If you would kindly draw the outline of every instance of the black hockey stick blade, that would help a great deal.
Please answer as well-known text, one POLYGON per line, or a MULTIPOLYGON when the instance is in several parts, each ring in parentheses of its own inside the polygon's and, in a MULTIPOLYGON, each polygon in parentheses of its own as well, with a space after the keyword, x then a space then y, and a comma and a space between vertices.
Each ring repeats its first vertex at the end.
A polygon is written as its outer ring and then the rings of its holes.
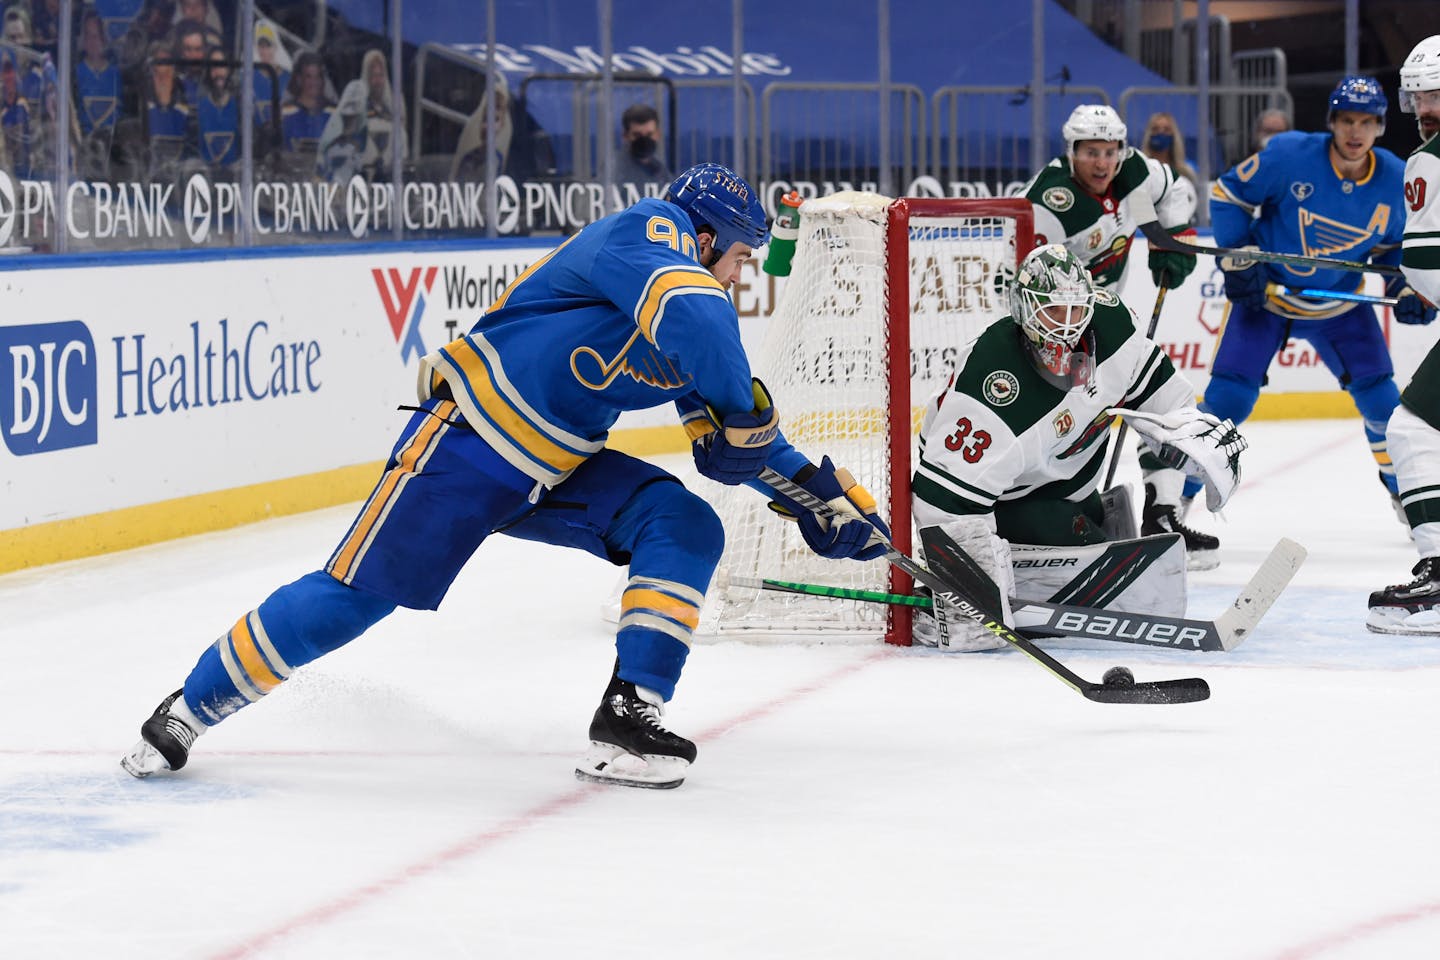
POLYGON ((1081 691, 1086 698, 1096 702, 1109 703, 1173 704, 1203 701, 1210 697, 1210 687, 1202 677, 1123 684, 1115 683, 1088 683, 1081 691))

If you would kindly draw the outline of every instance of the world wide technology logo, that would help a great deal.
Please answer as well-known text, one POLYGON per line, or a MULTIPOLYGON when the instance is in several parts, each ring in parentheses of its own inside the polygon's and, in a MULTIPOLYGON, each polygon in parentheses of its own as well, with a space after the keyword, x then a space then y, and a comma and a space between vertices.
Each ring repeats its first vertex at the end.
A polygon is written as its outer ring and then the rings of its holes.
POLYGON ((431 292, 440 268, 432 266, 412 268, 406 273, 397 268, 374 268, 371 272, 394 337, 400 346, 402 362, 407 364, 412 353, 417 361, 427 353, 420 331, 420 324, 426 307, 427 297, 431 292))

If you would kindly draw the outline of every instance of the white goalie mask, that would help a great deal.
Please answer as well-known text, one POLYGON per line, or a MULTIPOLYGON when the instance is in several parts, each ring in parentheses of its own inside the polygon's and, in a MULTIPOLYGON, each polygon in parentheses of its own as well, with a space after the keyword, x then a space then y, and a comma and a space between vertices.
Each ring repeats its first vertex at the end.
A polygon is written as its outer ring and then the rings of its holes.
POLYGON ((1096 295, 1092 280, 1083 263, 1062 245, 1050 244, 1033 250, 1021 264, 1009 288, 1011 315, 1022 331, 1039 365, 1056 376, 1070 376, 1075 350, 1092 317, 1096 295))
POLYGON ((1111 106, 1100 104, 1089 104, 1076 107, 1061 129, 1067 148, 1067 152, 1073 161, 1076 143, 1086 141, 1118 142, 1123 149, 1128 137, 1127 127, 1116 111, 1111 106))
MULTIPOLYGON (((1440 89, 1440 33, 1426 38, 1413 49, 1400 68, 1400 89, 1398 98, 1401 112, 1413 114, 1417 113, 1416 94, 1440 89)), ((1422 129, 1422 138, 1426 135, 1422 129)))

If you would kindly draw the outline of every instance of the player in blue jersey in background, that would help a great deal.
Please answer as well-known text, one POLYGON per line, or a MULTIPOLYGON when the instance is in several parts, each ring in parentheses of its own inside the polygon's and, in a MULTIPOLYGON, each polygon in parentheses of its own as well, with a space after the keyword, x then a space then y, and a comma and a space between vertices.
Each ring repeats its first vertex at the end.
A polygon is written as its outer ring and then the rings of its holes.
MULTIPOLYGON (((1388 101, 1380 85, 1369 77, 1346 77, 1333 91, 1329 99, 1328 133, 1289 132, 1275 135, 1264 148, 1225 173, 1212 189, 1210 210, 1216 245, 1398 266, 1404 225, 1403 161, 1374 143, 1383 130, 1388 101)), ((1398 490, 1385 439, 1386 424, 1399 399, 1390 354, 1372 305, 1290 292, 1304 288, 1355 294, 1362 286, 1363 274, 1230 258, 1220 259, 1229 306, 1201 409, 1240 424, 1251 414, 1274 357, 1290 337, 1308 340, 1358 408, 1383 483, 1394 499, 1398 490)), ((1436 315, 1398 276, 1386 280, 1386 294, 1400 298, 1393 310, 1397 321, 1428 324, 1436 315)), ((1190 480, 1185 492, 1189 498, 1199 489, 1190 480)))
POLYGON ((832 558, 873 559, 885 550, 870 535, 888 531, 868 493, 825 457, 817 467, 783 438, 768 392, 750 373, 729 288, 767 232, 764 212, 751 186, 723 165, 701 164, 680 175, 662 199, 648 199, 586 227, 526 270, 464 336, 423 358, 419 405, 400 436, 378 485, 325 567, 277 590, 205 650, 181 689, 163 701, 142 727, 142 740, 121 762, 136 777, 183 766, 196 736, 276 687, 298 667, 351 641, 399 606, 434 610, 471 554, 492 532, 582 549, 630 569, 616 640, 617 664, 589 729, 592 748, 575 772, 583 779, 652 787, 676 787, 695 756, 695 745, 660 725, 661 706, 673 695, 725 536, 714 510, 663 469, 604 446, 619 413, 674 403, 692 440, 698 472, 728 485, 748 483, 789 510, 810 549, 832 558), (769 465, 842 511, 844 519, 827 525, 755 479, 769 465))

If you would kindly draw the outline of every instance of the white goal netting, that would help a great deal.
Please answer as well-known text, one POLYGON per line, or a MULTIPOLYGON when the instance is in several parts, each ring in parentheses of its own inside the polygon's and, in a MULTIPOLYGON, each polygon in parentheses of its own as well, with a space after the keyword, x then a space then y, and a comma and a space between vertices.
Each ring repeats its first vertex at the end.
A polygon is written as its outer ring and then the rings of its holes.
MULTIPOLYGON (((848 192, 805 202, 793 266, 751 369, 771 388, 786 437, 816 463, 827 454, 873 493, 886 518, 909 529, 908 491, 922 406, 947 382, 958 349, 1006 310, 994 286, 1000 264, 1014 265, 1017 222, 1023 220, 1028 235, 1028 204, 1007 201, 1005 214, 978 211, 974 201, 894 201, 874 194, 848 192), (887 430, 893 414, 910 441, 903 457, 891 457, 887 430), (908 297, 893 288, 887 276, 892 260, 908 264, 908 297), (896 356, 893 323, 909 325, 909 358, 896 356), (887 241, 887 225, 895 217, 899 222, 897 251, 887 241), (909 401, 896 398, 896 377, 909 381, 909 401)), ((891 632, 890 608, 885 605, 757 590, 744 582, 766 578, 883 591, 890 581, 889 563, 825 560, 810 552, 794 525, 778 518, 753 489, 698 481, 726 524, 727 546, 700 622, 699 637, 875 639, 891 632)))

